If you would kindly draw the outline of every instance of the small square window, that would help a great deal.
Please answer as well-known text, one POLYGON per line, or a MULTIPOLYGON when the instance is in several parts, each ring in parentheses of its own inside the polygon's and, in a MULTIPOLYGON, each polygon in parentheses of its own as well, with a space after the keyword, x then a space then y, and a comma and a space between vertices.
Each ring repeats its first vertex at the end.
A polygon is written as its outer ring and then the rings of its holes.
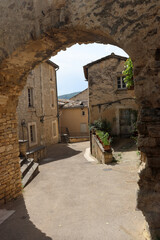
POLYGON ((124 81, 124 78, 126 77, 122 76, 124 77, 120 76, 122 77, 117 77, 117 88, 120 89, 126 89, 126 85, 124 81))
POLYGON ((85 116, 85 111, 82 111, 82 116, 85 116))

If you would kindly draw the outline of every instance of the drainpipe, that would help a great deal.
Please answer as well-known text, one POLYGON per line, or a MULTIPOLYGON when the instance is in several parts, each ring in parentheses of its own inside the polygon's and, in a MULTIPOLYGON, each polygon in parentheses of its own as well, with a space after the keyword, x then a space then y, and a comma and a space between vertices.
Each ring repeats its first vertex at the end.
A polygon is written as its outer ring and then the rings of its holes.
POLYGON ((58 102, 58 98, 57 83, 57 74, 56 73, 59 69, 59 67, 58 67, 56 68, 55 69, 55 86, 56 92, 57 106, 57 111, 56 115, 58 120, 58 142, 61 142, 60 129, 59 113, 58 102))
POLYGON ((44 113, 43 102, 43 89, 42 76, 42 63, 40 66, 40 79, 41 93, 41 104, 42 114, 44 117, 44 113))
MULTIPOLYGON (((40 81, 41 95, 41 107, 42 115, 40 119, 42 118, 43 120, 40 124, 42 125, 42 133, 41 138, 40 138, 42 142, 39 143, 41 144, 45 144, 44 138, 45 140, 44 135, 44 123, 45 125, 44 121, 44 114, 45 116, 44 112, 44 108, 43 93, 43 84, 42 69, 42 63, 40 66, 40 81), (42 137, 43 135, 43 139, 42 137)), ((41 113, 40 114, 41 116, 41 113)))

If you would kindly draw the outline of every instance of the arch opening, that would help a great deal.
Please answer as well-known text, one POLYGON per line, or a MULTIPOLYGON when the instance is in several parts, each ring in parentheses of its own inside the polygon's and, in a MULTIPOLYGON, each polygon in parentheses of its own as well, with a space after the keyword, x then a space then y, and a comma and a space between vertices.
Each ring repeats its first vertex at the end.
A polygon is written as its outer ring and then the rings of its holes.
POLYGON ((23 88, 29 71, 34 68, 37 64, 46 60, 52 55, 63 49, 76 43, 86 43, 97 42, 106 44, 110 43, 121 47, 128 52, 134 63, 135 91, 140 110, 138 121, 139 139, 139 148, 146 156, 147 162, 141 172, 139 184, 140 188, 138 195, 138 206, 143 212, 149 223, 151 232, 155 235, 160 236, 160 224, 159 193, 159 171, 160 167, 159 160, 159 124, 160 120, 159 105, 160 101, 159 94, 159 41, 159 21, 157 5, 150 1, 132 2, 128 3, 103 1, 100 3, 95 0, 91 1, 84 1, 84 5, 79 1, 58 1, 49 1, 45 4, 40 3, 40 1, 30 1, 27 5, 24 1, 10 6, 8 1, 1 3, 2 7, 2 24, 0 69, 0 101, 1 99, 0 117, 3 124, 2 129, 0 152, 2 169, 2 195, 3 193, 2 202, 7 201, 17 196, 21 192, 20 174, 18 168, 18 155, 19 153, 17 141, 16 107, 19 95, 23 88), (9 161, 15 171, 11 171, 10 178, 8 176, 10 167, 9 161), (6 191, 6 186, 10 187, 10 185, 13 185, 12 189, 6 191), (7 15, 11 17, 6 20, 7 15), (9 133, 11 137, 9 141, 9 133))

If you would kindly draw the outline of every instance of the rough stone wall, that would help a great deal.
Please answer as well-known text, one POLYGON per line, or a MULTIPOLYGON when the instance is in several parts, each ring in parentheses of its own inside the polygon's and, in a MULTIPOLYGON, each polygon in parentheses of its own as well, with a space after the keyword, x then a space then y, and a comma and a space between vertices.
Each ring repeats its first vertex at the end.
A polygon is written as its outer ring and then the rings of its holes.
POLYGON ((134 96, 134 91, 132 90, 128 91, 127 89, 117 89, 117 77, 122 76, 122 72, 124 69, 125 58, 124 60, 111 55, 111 57, 109 58, 94 64, 88 67, 88 74, 89 96, 89 120, 91 124, 96 120, 101 119, 105 119, 111 123, 112 130, 112 134, 116 135, 120 135, 119 116, 119 110, 124 108, 129 109, 137 110, 138 107, 135 101, 134 96), (113 103, 108 106, 107 104, 99 106, 97 105, 104 103, 113 103), (115 101, 122 100, 119 103, 115 101), (122 99, 127 99, 123 101, 122 99))
POLYGON ((86 89, 75 96, 71 98, 69 99, 75 101, 79 100, 77 101, 89 100, 89 92, 88 88, 86 89))
POLYGON ((0 205, 16 197, 21 194, 21 178, 19 162, 19 148, 17 136, 17 122, 16 113, 14 112, 7 112, 3 113, 0 113, 0 205))
MULTIPOLYGON (((131 56, 134 66, 135 92, 140 109, 139 120, 139 147, 147 156, 147 162, 145 167, 140 174, 138 205, 148 220, 151 230, 160 236, 160 222, 158 218, 160 215, 159 198, 160 194, 159 183, 159 179, 160 169, 159 164, 160 160, 159 145, 159 124, 160 120, 159 116, 160 76, 160 45, 159 41, 160 29, 160 1, 156 0, 138 0, 128 1, 122 0, 118 1, 108 0, 50 0, 43 1, 39 0, 19 1, 7 0, 0 2, 0 80, 0 98, 3 102, 0 108, 0 113, 4 114, 6 112, 15 114, 18 97, 25 84, 29 71, 35 67, 36 65, 54 55, 59 51, 76 43, 83 43, 96 42, 105 44, 110 43, 121 47, 131 56)), ((1 137, 9 138, 9 134, 3 132, 1 137)), ((13 150, 9 158, 9 162, 12 162, 12 156, 13 150)), ((20 176, 15 174, 17 181, 20 176)), ((8 179, 5 179, 5 185, 8 179)), ((18 166, 18 158, 16 163, 18 166)), ((4 198, 8 195, 5 194, 4 198)))
POLYGON ((29 128, 28 123, 36 123, 37 135, 37 141, 34 145, 30 146, 30 149, 35 147, 39 145, 43 145, 48 146, 54 143, 58 143, 58 131, 57 108, 57 101, 56 78, 56 74, 55 69, 51 65, 46 62, 41 64, 31 71, 28 76, 26 85, 19 99, 18 105, 17 109, 18 119, 19 139, 23 139, 22 126, 21 124, 22 120, 25 120, 25 127, 23 127, 24 135, 24 139, 29 140, 29 128), (33 88, 33 107, 28 107, 28 88, 33 88), (52 122, 56 120, 57 130, 57 136, 53 138, 52 129, 52 122), (51 98, 52 91, 54 91, 54 107, 52 107, 52 103, 51 98), (44 120, 41 123, 41 117, 44 120))

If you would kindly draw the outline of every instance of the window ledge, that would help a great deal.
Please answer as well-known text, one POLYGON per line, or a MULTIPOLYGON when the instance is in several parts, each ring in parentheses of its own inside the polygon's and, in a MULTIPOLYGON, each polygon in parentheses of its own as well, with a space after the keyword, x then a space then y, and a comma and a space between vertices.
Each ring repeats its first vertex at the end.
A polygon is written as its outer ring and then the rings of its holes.
POLYGON ((28 107, 28 111, 35 111, 35 107, 28 107))
POLYGON ((29 146, 29 147, 33 147, 37 145, 37 142, 33 142, 31 143, 30 141, 29 146))
POLYGON ((127 93, 127 89, 117 89, 115 92, 116 94, 123 93, 127 93))

